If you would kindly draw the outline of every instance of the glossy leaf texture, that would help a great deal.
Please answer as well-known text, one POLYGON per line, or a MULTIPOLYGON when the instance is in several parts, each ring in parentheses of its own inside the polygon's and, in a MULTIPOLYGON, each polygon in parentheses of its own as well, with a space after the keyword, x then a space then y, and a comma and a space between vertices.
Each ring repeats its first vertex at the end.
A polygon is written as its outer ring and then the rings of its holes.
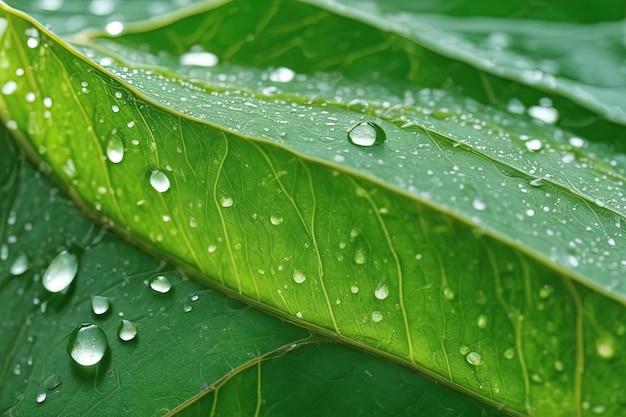
MULTIPOLYGON (((373 24, 371 15, 333 3, 265 2, 220 2, 166 19, 163 24, 129 25, 121 36, 86 34, 69 46, 27 17, 7 9, 2 40, 2 115, 7 127, 34 159, 61 181, 80 206, 139 245, 165 257, 195 277, 280 316, 350 344, 391 357, 416 370, 443 379, 513 413, 537 416, 613 414, 625 406, 619 378, 624 369, 624 268, 624 149, 613 134, 625 132, 619 121, 591 102, 610 103, 612 95, 599 94, 575 104, 557 88, 540 91, 509 74, 512 81, 497 79, 418 37, 407 36, 406 21, 389 17, 384 26, 373 24), (361 148, 348 140, 365 121, 382 143, 361 148), (579 127, 565 122, 597 111, 592 121, 579 127), (493 86, 504 86, 505 103, 498 105, 493 86)), ((503 52, 505 59, 517 59, 512 52, 503 52)))
POLYGON ((203 415, 201 408, 220 391, 220 413, 231 415, 243 405, 238 401, 225 401, 224 391, 239 392, 238 399, 256 407, 258 394, 262 394, 263 404, 258 411, 271 414, 317 413, 341 411, 353 416, 367 410, 368 415, 387 415, 404 410, 423 413, 441 409, 445 400, 445 415, 497 416, 501 414, 460 393, 392 363, 312 336, 308 331, 263 314, 187 278, 173 267, 144 254, 92 222, 30 165, 8 140, 7 132, 2 130, 0 139, 3 197, 0 212, 3 242, 0 246, 0 313, 2 372, 0 380, 0 414, 8 416, 56 415, 103 416, 122 412, 140 415, 203 415), (83 323, 97 324, 104 331, 108 342, 105 356, 96 367, 81 367, 72 362, 66 349, 72 328, 83 323), (79 270, 75 281, 66 293, 51 294, 42 287, 42 275, 59 251, 69 247, 79 254, 79 270), (119 337, 117 330, 122 319, 131 321, 138 329, 135 339, 126 342, 119 337), (149 280, 156 274, 167 277, 172 285, 167 294, 151 290, 149 280), (338 384, 344 384, 360 394, 347 401, 338 394, 332 401, 326 398, 338 384), (292 398, 300 403, 283 402, 285 388, 280 381, 297 381, 300 394, 292 398), (245 376, 258 365, 263 364, 263 383, 245 376), (108 309, 103 313, 92 305, 94 295, 107 301, 108 309), (313 365, 317 373, 310 374, 313 365))

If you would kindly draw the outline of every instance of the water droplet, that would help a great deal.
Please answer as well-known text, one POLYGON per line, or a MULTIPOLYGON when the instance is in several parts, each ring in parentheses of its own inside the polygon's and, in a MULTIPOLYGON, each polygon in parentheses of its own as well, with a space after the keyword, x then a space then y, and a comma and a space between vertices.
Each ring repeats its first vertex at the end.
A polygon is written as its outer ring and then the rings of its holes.
POLYGON ((10 95, 14 93, 17 89, 17 83, 14 81, 9 81, 3 85, 1 90, 4 95, 10 95))
POLYGON ((478 198, 474 198, 472 205, 473 205, 474 209, 479 210, 477 211, 482 211, 486 209, 486 205, 483 201, 478 198))
POLYGON ((270 219, 271 223, 274 225, 279 225, 283 222, 283 218, 282 217, 274 216, 272 215, 270 219))
POLYGON ((107 297, 99 296, 93 296, 92 299, 92 310, 94 314, 98 315, 102 315, 108 312, 110 307, 110 302, 108 298, 107 297))
POLYGON ((124 156, 124 145, 121 139, 117 135, 112 135, 107 144, 107 148, 106 153, 108 158, 110 162, 117 164, 117 163, 121 162, 124 156))
POLYGON ((221 203, 222 207, 227 208, 231 207, 234 205, 234 201, 231 197, 221 198, 221 203))
POLYGON ((20 275, 24 273, 28 270, 29 264, 28 257, 23 253, 19 253, 16 257, 12 264, 10 268, 10 273, 15 276, 20 275))
POLYGON ((515 349, 513 348, 508 348, 503 352, 503 356, 507 359, 510 360, 514 358, 515 354, 515 349))
POLYGON ((98 326, 94 324, 84 323, 73 329, 70 335, 68 343, 68 352, 74 361, 81 366, 91 366, 100 362, 104 356, 108 348, 108 342, 104 331, 98 326))
POLYGON ((381 312, 379 311, 373 311, 371 315, 371 317, 372 321, 376 323, 380 322, 383 318, 383 316, 381 312))
POLYGON ((352 286, 351 287, 351 293, 356 294, 359 292, 359 287, 355 285, 354 285, 352 286))
POLYGON ((137 335, 137 328, 135 324, 128 320, 122 319, 118 328, 118 336, 121 341, 127 342, 133 340, 137 335))
POLYGON ((568 263, 573 267, 575 268, 579 266, 579 261, 577 257, 573 255, 569 255, 567 258, 568 263))
POLYGON ((474 352, 470 352, 466 355, 466 359, 469 364, 476 366, 482 365, 483 363, 482 356, 480 353, 474 352))
POLYGON ((162 275, 155 275, 149 279, 149 284, 150 288, 157 292, 162 293, 166 293, 170 291, 172 285, 168 278, 162 275))
POLYGON ((42 279, 43 286, 50 292, 56 293, 64 291, 72 283, 76 276, 78 269, 78 259, 76 255, 65 250, 62 250, 51 262, 42 279))
POLYGON ((488 321, 487 316, 485 315, 479 315, 477 322, 478 327, 482 329, 486 328, 488 321))
POLYGON ((551 294, 553 293, 554 289, 552 286, 548 285, 543 285, 539 290, 539 297, 544 299, 550 297, 551 294))
POLYGON ((542 149, 543 145, 543 143, 538 139, 533 139, 526 142, 525 143, 526 148, 530 151, 538 151, 542 149))
POLYGON ((557 109, 553 107, 537 106, 531 106, 528 110, 528 114, 532 117, 536 119, 540 120, 548 124, 553 124, 557 121, 559 114, 557 109))
POLYGON ((443 294, 446 299, 449 300, 453 300, 455 296, 454 292, 448 287, 445 287, 443 290, 443 294))
POLYGON ((611 359, 615 354, 615 345, 614 338, 609 334, 602 334, 596 341, 596 351, 599 356, 605 359, 611 359))
POLYGON ((293 279, 296 283, 300 284, 304 282, 306 279, 305 275, 301 272, 297 270, 295 270, 293 275, 293 279))
POLYGON ((355 263, 360 265, 365 264, 366 260, 365 251, 363 248, 356 248, 354 254, 354 261, 355 263))
POLYGON ((462 355, 466 355, 470 352, 470 348, 466 346, 461 346, 459 349, 459 350, 462 355))
POLYGON ((289 68, 283 67, 279 67, 272 71, 269 75, 270 80, 274 82, 286 83, 292 81, 295 77, 295 72, 289 68))
POLYGON ((118 21, 112 21, 106 25, 105 29, 108 34, 114 36, 121 34, 124 28, 124 26, 122 22, 118 21))
POLYGON ((378 144, 382 144, 386 139, 386 135, 383 129, 378 124, 371 122, 361 122, 352 128, 348 133, 348 140, 353 144, 360 146, 369 147, 378 144))
POLYGON ((387 285, 381 282, 382 283, 379 283, 374 293, 375 297, 380 300, 383 300, 387 298, 389 294, 389 290, 387 285))
POLYGON ((214 54, 203 50, 201 46, 195 45, 190 48, 190 52, 188 52, 180 56, 179 61, 180 65, 185 66, 193 66, 212 67, 218 64, 219 60, 217 56, 214 54))
POLYGON ((183 307, 183 311, 186 313, 190 312, 191 310, 192 312, 192 306, 187 304, 184 304, 183 307))
POLYGON ((162 193, 167 191, 170 187, 170 183, 169 179, 166 174, 159 170, 152 170, 150 177, 150 183, 153 188, 158 192, 162 193))
POLYGON ((38 403, 42 403, 46 400, 47 396, 47 392, 44 390, 39 390, 36 396, 36 402, 38 403))
POLYGON ((564 370, 564 366, 562 362, 560 360, 556 360, 554 363, 554 367, 558 372, 562 372, 564 370))
POLYGON ((570 137, 568 141, 571 146, 577 148, 582 148, 585 144, 585 143, 584 139, 577 137, 570 137))

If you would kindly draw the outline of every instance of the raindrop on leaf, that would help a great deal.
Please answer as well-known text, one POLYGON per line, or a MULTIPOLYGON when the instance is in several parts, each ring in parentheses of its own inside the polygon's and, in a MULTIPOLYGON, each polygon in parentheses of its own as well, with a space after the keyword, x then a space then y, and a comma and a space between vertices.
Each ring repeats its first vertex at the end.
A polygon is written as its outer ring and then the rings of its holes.
POLYGON ((61 292, 68 288, 75 278, 78 270, 78 259, 76 255, 66 250, 63 250, 55 257, 44 274, 42 281, 44 287, 49 291, 55 293, 61 292))
POLYGON ((104 356, 108 348, 108 342, 104 331, 98 326, 94 324, 84 323, 74 328, 70 335, 68 343, 68 352, 73 360, 79 365, 84 366, 92 366, 100 362, 104 356))
POLYGON ((371 122, 361 122, 352 128, 347 135, 348 139, 352 144, 365 147, 369 147, 378 144, 382 144, 386 139, 386 135, 383 129, 378 124, 371 122))

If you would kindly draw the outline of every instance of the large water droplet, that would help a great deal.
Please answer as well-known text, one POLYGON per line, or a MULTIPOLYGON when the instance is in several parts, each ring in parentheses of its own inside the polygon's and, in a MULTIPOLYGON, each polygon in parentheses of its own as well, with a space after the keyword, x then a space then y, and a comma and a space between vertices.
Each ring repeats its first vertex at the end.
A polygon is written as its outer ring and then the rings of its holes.
POLYGON ((379 283, 376 289, 374 294, 377 299, 382 300, 386 299, 388 297, 389 293, 389 289, 387 285, 381 282, 382 283, 379 283))
POLYGON ((162 275, 155 275, 149 279, 149 284, 150 288, 157 292, 162 293, 166 293, 170 291, 172 285, 168 278, 162 275))
POLYGON ((84 323, 74 328, 70 335, 68 343, 68 351, 73 360, 78 364, 82 366, 92 366, 100 362, 106 353, 108 346, 108 342, 104 331, 98 326, 94 324, 84 323))
POLYGON ((169 179, 166 174, 159 170, 152 170, 150 177, 150 183, 153 188, 158 192, 162 193, 166 191, 170 188, 170 183, 169 179))
POLYGON ((44 274, 42 281, 44 287, 49 291, 55 293, 61 292, 68 288, 76 276, 78 269, 78 260, 76 255, 66 250, 63 250, 55 257, 44 274))
POLYGON ((121 139, 116 135, 112 135, 107 144, 107 151, 106 149, 107 157, 110 162, 117 164, 117 163, 121 162, 124 156, 124 145, 121 139))
POLYGON ((118 335, 119 339, 125 342, 133 340, 137 335, 137 328, 135 324, 128 320, 122 319, 120 324, 118 328, 118 335))
POLYGON ((28 270, 29 264, 27 256, 23 253, 19 253, 16 257, 12 264, 10 268, 10 273, 15 276, 20 275, 24 273, 28 270))
POLYGON ((297 270, 295 270, 293 275, 293 279, 295 282, 299 284, 304 282, 306 280, 306 276, 301 272, 297 270))
POLYGON ((93 296, 92 299, 92 309, 95 315, 103 315, 109 311, 110 305, 109 299, 107 297, 99 296, 93 296))
POLYGON ((367 147, 383 143, 386 139, 386 135, 383 129, 378 124, 371 122, 361 122, 355 126, 349 131, 347 136, 349 141, 355 145, 367 147))
POLYGON ((478 366, 483 364, 482 356, 480 353, 474 352, 469 352, 466 356, 466 358, 467 362, 471 364, 471 365, 478 366))

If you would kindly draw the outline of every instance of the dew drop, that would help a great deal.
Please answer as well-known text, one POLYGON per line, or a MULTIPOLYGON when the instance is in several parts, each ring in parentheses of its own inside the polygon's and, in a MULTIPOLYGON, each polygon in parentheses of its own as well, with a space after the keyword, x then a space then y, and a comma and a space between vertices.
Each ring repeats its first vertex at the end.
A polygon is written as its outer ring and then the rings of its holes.
POLYGON ((91 302, 92 300, 92 310, 94 314, 98 315, 102 315, 106 314, 109 310, 110 306, 110 302, 107 297, 99 296, 93 296, 91 302))
POLYGON ((221 198, 221 203, 222 207, 227 208, 231 207, 234 205, 234 201, 231 197, 221 198))
MULTIPOLYGON (((109 140, 107 144, 106 154, 109 161, 116 164, 122 161, 124 154, 124 145, 122 141, 118 136, 114 135, 109 140)), ((151 178, 151 184, 152 182, 152 176, 151 178)))
POLYGON ((28 257, 23 253, 19 253, 13 262, 10 268, 10 274, 14 276, 20 275, 24 273, 28 270, 29 264, 28 257))
POLYGON ((108 346, 108 342, 104 331, 98 326, 94 324, 84 323, 73 329, 70 335, 68 343, 68 352, 73 360, 78 364, 82 366, 92 366, 100 362, 106 353, 108 346))
POLYGON ((608 359, 612 358, 615 354, 615 343, 613 337, 609 334, 602 334, 596 341, 596 351, 598 355, 604 359, 608 359))
POLYGON ((374 293, 375 297, 380 300, 383 300, 387 298, 389 294, 389 290, 387 285, 381 282, 382 283, 379 283, 374 293))
POLYGON ((365 147, 369 147, 378 144, 382 144, 386 139, 386 135, 383 129, 378 124, 371 122, 361 122, 352 128, 347 135, 348 139, 352 144, 365 147))
POLYGON ((525 143, 526 148, 530 151, 538 151, 542 149, 543 145, 543 143, 538 139, 533 139, 526 142, 525 143))
POLYGON ((355 285, 351 286, 351 293, 353 294, 357 294, 359 291, 359 287, 355 285))
POLYGON ((292 81, 295 77, 295 72, 289 68, 283 67, 279 67, 272 71, 269 75, 270 80, 274 82, 285 83, 292 81))
POLYGON ((354 253, 354 261, 355 263, 360 265, 365 264, 366 260, 365 252, 363 248, 357 248, 354 253))
POLYGON ((271 223, 274 225, 279 225, 283 222, 283 218, 282 217, 274 216, 272 215, 270 219, 271 223))
POLYGON ((482 356, 480 353, 474 352, 470 352, 465 356, 468 363, 475 366, 478 366, 483 364, 482 356))
POLYGON ((443 294, 446 299, 449 300, 453 300, 455 296, 454 292, 448 287, 445 287, 443 290, 443 294))
POLYGON ((513 348, 507 348, 503 353, 504 358, 510 360, 514 358, 515 354, 515 349, 513 348))
POLYGON ((472 204, 474 208, 475 209, 479 211, 484 211, 486 208, 486 204, 481 200, 477 198, 475 198, 472 203, 472 204))
POLYGON ((371 315, 371 318, 373 322, 377 323, 383 320, 383 314, 379 311, 373 311, 371 315))
POLYGON ((295 282, 299 284, 303 283, 306 279, 305 275, 300 271, 299 270, 295 270, 293 276, 294 283, 295 282))
POLYGON ((43 276, 42 281, 44 288, 50 292, 56 293, 64 291, 72 283, 76 276, 78 269, 78 259, 76 255, 65 250, 63 250, 53 259, 43 276))
POLYGON ((127 342, 133 340, 137 335, 137 328, 135 324, 128 320, 122 319, 118 328, 118 336, 121 341, 127 342))
POLYGON ((162 275, 155 275, 149 279, 149 284, 150 288, 156 292, 164 294, 170 291, 172 285, 168 278, 162 275))
POLYGON ((36 402, 41 404, 42 403, 46 400, 47 396, 47 394, 46 390, 39 390, 37 393, 36 398, 36 402))
POLYGON ((170 187, 170 183, 169 179, 166 174, 159 170, 152 170, 150 177, 150 183, 153 188, 158 192, 162 193, 167 191, 170 187))

